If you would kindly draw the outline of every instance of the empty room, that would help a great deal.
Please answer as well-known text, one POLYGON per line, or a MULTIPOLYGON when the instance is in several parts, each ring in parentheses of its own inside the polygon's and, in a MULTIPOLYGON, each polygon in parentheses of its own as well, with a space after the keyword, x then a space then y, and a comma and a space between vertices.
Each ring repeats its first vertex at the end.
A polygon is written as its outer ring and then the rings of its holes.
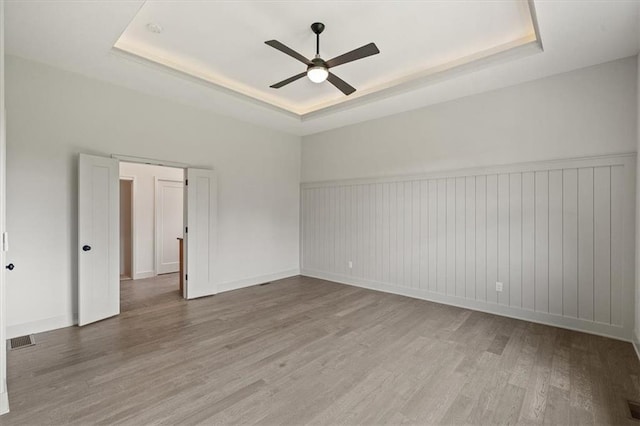
POLYGON ((382 1, 0 0, 0 411, 0 425, 215 425, 238 424, 283 425, 490 425, 499 424, 640 425, 640 192, 637 153, 640 146, 640 0, 478 0, 382 1))

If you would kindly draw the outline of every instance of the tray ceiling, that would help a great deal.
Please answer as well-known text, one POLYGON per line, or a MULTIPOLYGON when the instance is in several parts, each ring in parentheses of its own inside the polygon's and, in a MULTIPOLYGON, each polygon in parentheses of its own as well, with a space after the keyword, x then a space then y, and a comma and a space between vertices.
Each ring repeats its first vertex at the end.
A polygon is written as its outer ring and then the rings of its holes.
POLYGON ((468 1, 394 2, 367 1, 287 2, 244 1, 240 2, 212 2, 194 1, 172 2, 148 1, 144 3, 114 45, 117 50, 263 103, 302 117, 334 106, 422 81, 434 74, 514 49, 537 41, 530 5, 527 1, 515 0, 490 2, 472 0, 468 1), (270 85, 306 70, 305 65, 263 43, 267 40, 276 39, 309 58, 315 54, 315 36, 308 27, 317 20, 327 26, 321 37, 321 56, 326 60, 373 41, 382 50, 380 54, 334 68, 333 72, 356 88, 357 92, 347 97, 327 82, 316 84, 304 78, 279 89, 270 89, 270 85))
POLYGON ((5 1, 5 40, 7 53, 160 98, 168 99, 256 125, 298 135, 312 134, 505 87, 637 54, 639 47, 639 4, 636 0, 461 1, 295 2, 162 1, 48 0, 13 1, 5 1), (267 86, 301 71, 296 61, 264 44, 264 40, 277 39, 309 56, 315 50, 309 24, 317 19, 328 25, 322 37, 321 54, 330 57, 373 41, 377 43, 382 54, 336 68, 335 72, 359 90, 347 98, 332 87, 319 87, 303 79, 276 93, 267 86), (124 41, 139 20, 141 25, 155 22, 164 28, 159 35, 144 28, 140 40, 149 40, 181 60, 169 67, 113 47, 118 40, 124 41), (229 72, 228 84, 244 85, 248 95, 176 69, 186 64, 201 67, 207 78, 223 78, 229 72), (240 43, 244 48, 232 51, 242 60, 215 62, 221 50, 240 43), (535 41, 525 42, 532 37, 503 43, 531 31, 534 21, 535 41), (220 68, 229 63, 244 73, 247 82, 237 81, 242 73, 220 68), (192 43, 172 35, 183 31, 195 37, 192 43), (191 18, 178 18, 178 14, 196 9, 202 11, 191 18), (165 15, 143 15, 157 7, 166 9, 165 15), (394 69, 389 59, 396 54, 402 66, 394 69), (228 32, 220 31, 224 24, 232 27, 228 32), (404 48, 405 41, 415 47, 404 48), (261 99, 261 95, 278 98, 261 99))

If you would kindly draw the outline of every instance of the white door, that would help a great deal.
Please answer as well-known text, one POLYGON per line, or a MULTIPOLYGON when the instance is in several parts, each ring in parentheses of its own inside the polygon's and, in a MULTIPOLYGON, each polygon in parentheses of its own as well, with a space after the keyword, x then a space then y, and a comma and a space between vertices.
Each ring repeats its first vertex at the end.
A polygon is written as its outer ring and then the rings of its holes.
POLYGON ((116 159, 80 154, 79 162, 78 221, 78 322, 81 326, 119 314, 119 163, 116 159))
POLYGON ((182 181, 169 180, 163 179, 156 179, 155 199, 156 241, 156 273, 161 274, 179 272, 179 245, 178 238, 183 238, 183 228, 184 224, 183 217, 184 187, 182 181))
POLYGON ((211 295, 217 293, 215 264, 217 247, 217 181, 215 173, 211 170, 191 169, 187 170, 186 192, 186 204, 187 212, 185 236, 186 252, 185 268, 186 298, 189 299, 211 295))

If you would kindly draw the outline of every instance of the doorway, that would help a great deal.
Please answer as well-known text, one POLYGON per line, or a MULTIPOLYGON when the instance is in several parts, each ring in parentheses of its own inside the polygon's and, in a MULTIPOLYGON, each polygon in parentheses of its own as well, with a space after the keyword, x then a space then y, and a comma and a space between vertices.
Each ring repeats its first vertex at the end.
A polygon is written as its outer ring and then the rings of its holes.
MULTIPOLYGON (((138 285, 145 279, 153 292, 157 289, 158 280, 165 279, 173 286, 183 277, 184 287, 181 293, 174 290, 173 297, 183 297, 189 299, 214 295, 217 291, 217 177, 213 170, 191 168, 187 166, 170 167, 176 174, 165 179, 183 182, 183 205, 184 253, 177 256, 183 260, 183 272, 157 275, 156 260, 156 240, 154 232, 156 228, 155 194, 154 187, 160 175, 152 175, 150 191, 142 191, 142 174, 133 173, 130 168, 144 165, 154 167, 166 167, 164 162, 133 157, 116 156, 108 157, 80 154, 78 165, 78 324, 82 326, 120 314, 121 307, 121 284, 138 285), (132 231, 131 280, 120 281, 120 176, 132 179, 132 231), (144 250, 141 245, 153 242, 144 250)), ((167 269, 176 262, 165 261, 167 269)), ((147 295, 146 300, 154 300, 153 295, 147 295)), ((179 237, 174 237, 179 248, 179 237)), ((137 291, 142 287, 130 287, 137 291)), ((165 255, 171 254, 168 248, 165 255)), ((175 199, 167 195, 168 200, 175 199)))
POLYGON ((120 162, 120 245, 121 309, 126 310, 155 304, 164 301, 183 297, 180 272, 182 263, 179 246, 184 236, 183 212, 184 208, 184 169, 164 166, 124 162, 120 162))

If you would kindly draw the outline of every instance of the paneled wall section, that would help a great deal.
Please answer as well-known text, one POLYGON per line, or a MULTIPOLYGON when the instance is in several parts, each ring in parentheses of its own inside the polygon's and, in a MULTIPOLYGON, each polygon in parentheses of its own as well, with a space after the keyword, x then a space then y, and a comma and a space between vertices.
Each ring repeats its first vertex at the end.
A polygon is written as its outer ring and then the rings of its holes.
POLYGON ((633 241, 628 234, 634 228, 630 219, 629 200, 633 201, 633 165, 635 156, 617 156, 590 159, 520 165, 464 172, 443 173, 439 175, 306 184, 302 185, 302 269, 304 274, 387 291, 629 339, 632 327, 627 299, 632 297, 633 276, 628 264, 633 258, 633 241), (496 282, 503 282, 503 292, 496 291, 496 282))

